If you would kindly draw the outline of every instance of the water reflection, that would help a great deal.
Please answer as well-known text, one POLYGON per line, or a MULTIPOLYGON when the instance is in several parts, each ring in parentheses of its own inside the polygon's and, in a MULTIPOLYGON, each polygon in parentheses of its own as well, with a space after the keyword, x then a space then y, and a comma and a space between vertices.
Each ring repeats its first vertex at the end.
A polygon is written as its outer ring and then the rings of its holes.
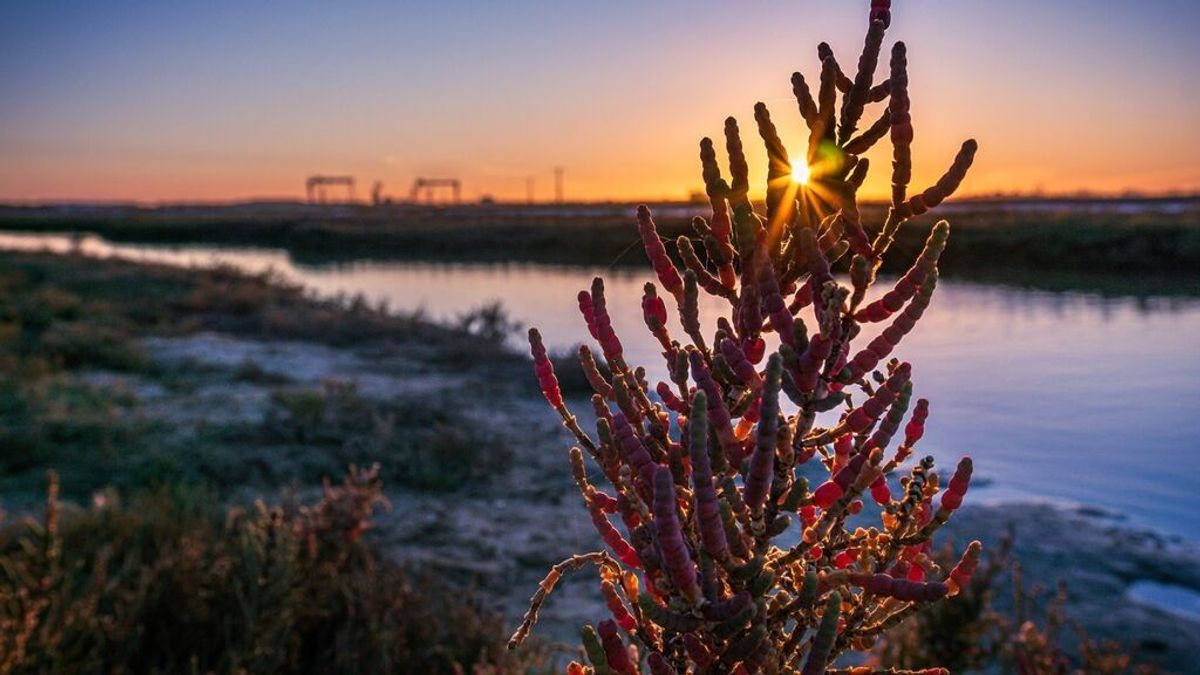
MULTIPOLYGON (((972 493, 977 498, 1002 500, 1035 498, 1084 503, 1128 514, 1133 520, 1200 540, 1200 495, 1193 487, 1200 470, 1200 301, 1180 297, 1108 298, 1078 292, 1054 293, 944 279, 922 323, 895 354, 913 363, 917 395, 930 398, 933 412, 923 450, 949 462, 960 454, 974 455, 980 476, 991 484, 972 493)), ((400 310, 425 309, 433 318, 451 318, 493 300, 501 300, 517 320, 540 327, 550 347, 563 350, 589 338, 577 313, 575 296, 598 272, 606 278, 614 324, 632 362, 646 365, 652 381, 666 377, 660 356, 640 319, 640 298, 647 273, 636 270, 600 270, 523 264, 355 263, 314 268, 297 266, 285 252, 268 250, 114 245, 93 237, 2 234, 0 248, 71 250, 177 265, 229 264, 255 273, 271 269, 322 294, 358 294, 400 310)), ((711 322, 730 307, 724 300, 706 298, 701 313, 711 322)))

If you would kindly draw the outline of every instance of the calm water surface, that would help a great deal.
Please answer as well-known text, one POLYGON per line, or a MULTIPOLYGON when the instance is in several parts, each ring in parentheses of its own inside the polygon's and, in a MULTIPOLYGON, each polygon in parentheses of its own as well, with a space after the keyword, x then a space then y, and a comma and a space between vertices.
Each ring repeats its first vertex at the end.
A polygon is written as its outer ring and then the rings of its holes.
MULTIPOLYGON (((1043 500, 1095 507, 1200 542, 1200 299, 1107 299, 1080 293, 1053 293, 943 280, 924 319, 895 353, 913 364, 917 395, 931 399, 931 418, 922 448, 950 466, 959 454, 972 454, 980 480, 971 492, 975 500, 1043 500)), ((74 244, 89 253, 185 265, 226 263, 251 271, 272 269, 325 295, 359 293, 401 311, 424 307, 433 318, 451 318, 493 300, 501 300, 515 319, 540 328, 551 348, 567 349, 589 338, 578 315, 575 296, 597 273, 605 276, 615 325, 631 361, 647 366, 653 378, 662 379, 661 357, 640 318, 640 295, 648 273, 512 264, 367 263, 315 268, 297 266, 284 252, 204 247, 117 246, 92 237, 74 242, 63 236, 1 234, 0 248, 68 250, 74 244)), ((710 322, 729 305, 711 298, 704 314, 710 322)))

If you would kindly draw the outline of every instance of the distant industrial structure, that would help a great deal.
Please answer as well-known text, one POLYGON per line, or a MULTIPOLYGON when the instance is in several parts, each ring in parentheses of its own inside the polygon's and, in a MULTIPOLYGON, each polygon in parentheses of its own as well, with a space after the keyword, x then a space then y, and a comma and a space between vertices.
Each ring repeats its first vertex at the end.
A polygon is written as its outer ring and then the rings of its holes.
POLYGON ((410 191, 409 200, 413 203, 418 203, 420 196, 424 193, 426 203, 434 204, 434 191, 439 188, 449 188, 452 192, 452 203, 457 204, 461 201, 461 182, 454 178, 436 178, 418 177, 414 181, 410 191))
POLYGON ((351 176, 331 176, 315 175, 307 178, 306 183, 306 195, 308 203, 326 203, 326 188, 330 186, 345 186, 347 192, 346 201, 351 202, 355 201, 355 179, 351 176))
MULTIPOLYGON (((462 200, 462 182, 459 178, 418 176, 413 181, 407 197, 407 204, 460 204, 462 200), (437 199, 440 192, 442 199, 437 199)), ((329 204, 329 190, 333 188, 344 189, 342 200, 334 200, 340 203, 356 203, 356 178, 349 175, 310 175, 305 180, 306 199, 309 204, 329 204)), ((383 193, 384 184, 376 179, 371 185, 368 203, 377 207, 392 204, 394 200, 383 193)), ((556 165, 553 169, 553 203, 564 204, 564 182, 565 168, 556 165)), ((535 175, 528 175, 525 180, 526 203, 532 204, 536 203, 535 175)), ((495 199, 489 194, 480 195, 480 203, 487 204, 494 203, 495 199)))

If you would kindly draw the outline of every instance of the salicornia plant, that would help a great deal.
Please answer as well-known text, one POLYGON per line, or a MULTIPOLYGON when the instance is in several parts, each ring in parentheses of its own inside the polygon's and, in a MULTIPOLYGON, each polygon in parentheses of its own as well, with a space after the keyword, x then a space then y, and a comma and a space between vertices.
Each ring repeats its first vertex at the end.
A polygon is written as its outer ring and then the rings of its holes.
POLYGON ((765 210, 759 213, 749 198, 748 171, 737 120, 726 119, 724 132, 730 179, 722 178, 712 140, 701 140, 700 159, 712 216, 693 219, 695 237, 675 241, 682 267, 670 258, 646 206, 636 212, 641 238, 665 295, 649 282, 641 303, 646 325, 662 349, 670 379, 651 388, 644 369, 628 363, 610 321, 602 279, 578 295, 580 310, 612 376, 602 374, 590 349, 580 347, 581 366, 594 389, 595 435, 584 430, 566 407, 538 330, 529 330, 536 375, 544 395, 579 443, 568 453, 575 479, 606 550, 577 555, 555 566, 541 583, 509 647, 520 645, 537 619, 539 608, 562 574, 590 564, 597 566, 611 618, 582 629, 588 666, 572 662, 572 673, 824 673, 845 651, 869 649, 878 635, 928 604, 958 593, 978 563, 980 543, 972 542, 952 571, 941 570, 929 553, 934 534, 960 505, 970 481, 972 460, 963 457, 947 483, 939 480, 929 456, 908 465, 927 419, 928 401, 912 399, 911 365, 888 357, 925 312, 937 282, 937 262, 950 234, 947 222, 937 222, 911 268, 881 297, 867 301, 882 258, 903 222, 935 207, 956 190, 972 162, 977 144, 968 140, 937 184, 909 197, 911 128, 905 45, 892 47, 889 78, 873 82, 890 10, 890 0, 873 0, 865 45, 852 78, 842 72, 828 45, 819 45, 822 68, 815 100, 802 74, 792 75, 793 90, 810 137, 799 172, 781 142, 765 105, 755 105, 755 124, 769 156, 765 210), (891 207, 878 229, 864 227, 856 199, 869 165, 861 155, 888 134, 893 148, 891 207), (728 315, 717 317, 713 333, 704 332, 697 305, 701 290, 729 303, 728 315), (669 334, 666 295, 673 299, 686 338, 669 334), (586 453, 613 487, 607 492, 590 483, 586 453), (867 104, 887 102, 875 123, 857 130, 867 104), (863 325, 887 323, 864 347, 855 345, 863 325), (849 255, 848 286, 834 277, 830 266, 849 255), (870 499, 882 522, 869 528, 860 514, 870 499), (828 477, 812 488, 803 476, 810 463, 828 477))

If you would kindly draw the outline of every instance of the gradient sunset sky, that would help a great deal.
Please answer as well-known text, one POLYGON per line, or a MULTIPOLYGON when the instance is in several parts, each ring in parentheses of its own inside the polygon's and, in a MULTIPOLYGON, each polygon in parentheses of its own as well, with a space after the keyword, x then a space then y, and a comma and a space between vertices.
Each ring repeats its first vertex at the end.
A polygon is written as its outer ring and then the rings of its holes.
MULTIPOLYGON (((678 199, 700 188, 697 143, 702 135, 720 135, 723 117, 732 114, 750 131, 754 101, 766 102, 795 156, 805 136, 790 90, 789 75, 798 68, 815 82, 819 67, 814 48, 823 38, 832 44, 844 68, 853 69, 866 27, 868 0, 725 2, 319 2, 161 2, 18 0, 0 3, 0 201, 100 200, 181 201, 303 196, 303 179, 312 172, 356 175, 362 195, 378 179, 387 194, 402 196, 415 175, 461 177, 466 198, 524 199, 527 176, 534 176, 536 198, 549 199, 554 166, 565 166, 567 199, 678 199)), ((963 192, 1200 191, 1200 4, 1189 0, 896 0, 888 42, 902 38, 909 46, 917 187, 936 179, 966 137, 978 138, 981 150, 963 192)), ((866 187, 868 197, 886 194, 886 146, 866 187)), ((762 152, 750 156, 758 182, 766 172, 762 152)))

